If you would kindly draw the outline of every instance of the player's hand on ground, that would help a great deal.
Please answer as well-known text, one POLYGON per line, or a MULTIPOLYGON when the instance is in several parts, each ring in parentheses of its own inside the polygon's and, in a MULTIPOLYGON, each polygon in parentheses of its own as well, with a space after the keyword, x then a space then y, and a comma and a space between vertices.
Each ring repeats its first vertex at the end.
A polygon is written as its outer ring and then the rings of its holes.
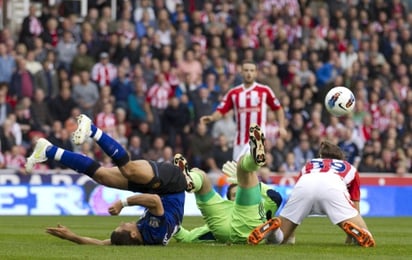
POLYGON ((121 200, 118 200, 109 207, 108 212, 112 215, 119 215, 123 207, 121 200))
POLYGON ((46 228, 46 231, 47 233, 52 235, 63 239, 68 239, 71 235, 72 237, 73 233, 71 230, 64 226, 60 224, 58 224, 57 227, 50 227, 46 228))
POLYGON ((222 167, 222 172, 228 177, 227 180, 230 183, 237 183, 237 163, 234 161, 227 161, 222 167))

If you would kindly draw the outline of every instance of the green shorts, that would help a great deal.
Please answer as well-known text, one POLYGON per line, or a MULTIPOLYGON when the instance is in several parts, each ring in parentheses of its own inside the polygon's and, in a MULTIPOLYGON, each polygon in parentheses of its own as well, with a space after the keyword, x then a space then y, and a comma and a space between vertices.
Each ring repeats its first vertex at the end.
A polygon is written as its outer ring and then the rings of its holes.
POLYGON ((260 186, 258 185, 254 187, 246 189, 238 187, 235 202, 223 199, 220 195, 213 190, 206 194, 202 195, 196 195, 196 201, 206 223, 209 227, 218 242, 227 243, 246 243, 250 232, 256 227, 265 222, 265 216, 263 206, 261 202, 260 186))

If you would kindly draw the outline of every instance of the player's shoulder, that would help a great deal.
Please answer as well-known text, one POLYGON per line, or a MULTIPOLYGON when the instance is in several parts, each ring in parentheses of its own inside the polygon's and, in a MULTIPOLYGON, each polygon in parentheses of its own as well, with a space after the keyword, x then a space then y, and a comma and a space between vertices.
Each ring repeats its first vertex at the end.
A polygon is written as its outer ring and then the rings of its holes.
POLYGON ((228 90, 227 95, 231 95, 239 93, 243 91, 244 90, 243 85, 244 84, 241 84, 237 85, 228 90))
POLYGON ((274 93, 272 89, 267 85, 257 82, 256 81, 254 88, 258 90, 263 91, 274 93))

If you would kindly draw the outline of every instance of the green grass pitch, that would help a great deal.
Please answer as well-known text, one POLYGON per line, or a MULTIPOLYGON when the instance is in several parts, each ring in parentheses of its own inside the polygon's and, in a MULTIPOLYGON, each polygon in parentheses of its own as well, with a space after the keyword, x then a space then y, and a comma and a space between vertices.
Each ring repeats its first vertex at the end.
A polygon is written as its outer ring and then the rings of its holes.
MULTIPOLYGON (((386 259, 412 259, 412 218, 365 218, 375 237, 378 246, 374 248, 363 248, 355 246, 345 246, 343 242, 346 235, 337 227, 332 225, 327 218, 315 217, 306 219, 298 229, 296 233, 296 244, 292 246, 277 246, 261 245, 257 246, 245 245, 205 244, 179 244, 172 240, 167 247, 157 246, 127 247, 78 245, 46 234, 44 230, 46 226, 54 226, 59 223, 69 227, 78 234, 103 239, 108 238, 113 228, 123 221, 131 221, 137 219, 130 216, 117 217, 89 216, 81 217, 19 216, 0 216, 0 259, 112 259, 116 260, 127 259, 252 259, 260 260, 265 259, 386 259)), ((201 217, 184 217, 184 227, 191 228, 203 224, 201 217)))

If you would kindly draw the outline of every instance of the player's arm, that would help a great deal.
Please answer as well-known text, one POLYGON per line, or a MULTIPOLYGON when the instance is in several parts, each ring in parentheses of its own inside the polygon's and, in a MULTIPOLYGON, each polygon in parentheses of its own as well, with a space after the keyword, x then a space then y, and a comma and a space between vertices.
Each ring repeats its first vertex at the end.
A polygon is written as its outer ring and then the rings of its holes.
POLYGON ((135 205, 146 207, 150 213, 156 216, 161 216, 164 214, 164 210, 162 202, 160 197, 156 194, 139 194, 120 200, 119 200, 112 204, 113 205, 109 207, 109 213, 112 215, 118 215, 124 207, 129 206, 137 206, 135 205))
POLYGON ((267 100, 267 104, 275 113, 279 126, 279 136, 283 138, 287 137, 286 122, 284 110, 278 99, 276 97, 274 92, 268 87, 267 90, 268 97, 267 100))
POLYGON ((200 118, 200 122, 203 124, 207 124, 213 122, 214 122, 221 119, 223 115, 222 114, 221 112, 217 111, 216 111, 211 114, 212 115, 203 116, 200 118))
POLYGON ((54 236, 82 245, 111 245, 111 240, 109 239, 102 240, 78 235, 65 226, 58 224, 57 227, 50 227, 46 228, 46 232, 54 236))

